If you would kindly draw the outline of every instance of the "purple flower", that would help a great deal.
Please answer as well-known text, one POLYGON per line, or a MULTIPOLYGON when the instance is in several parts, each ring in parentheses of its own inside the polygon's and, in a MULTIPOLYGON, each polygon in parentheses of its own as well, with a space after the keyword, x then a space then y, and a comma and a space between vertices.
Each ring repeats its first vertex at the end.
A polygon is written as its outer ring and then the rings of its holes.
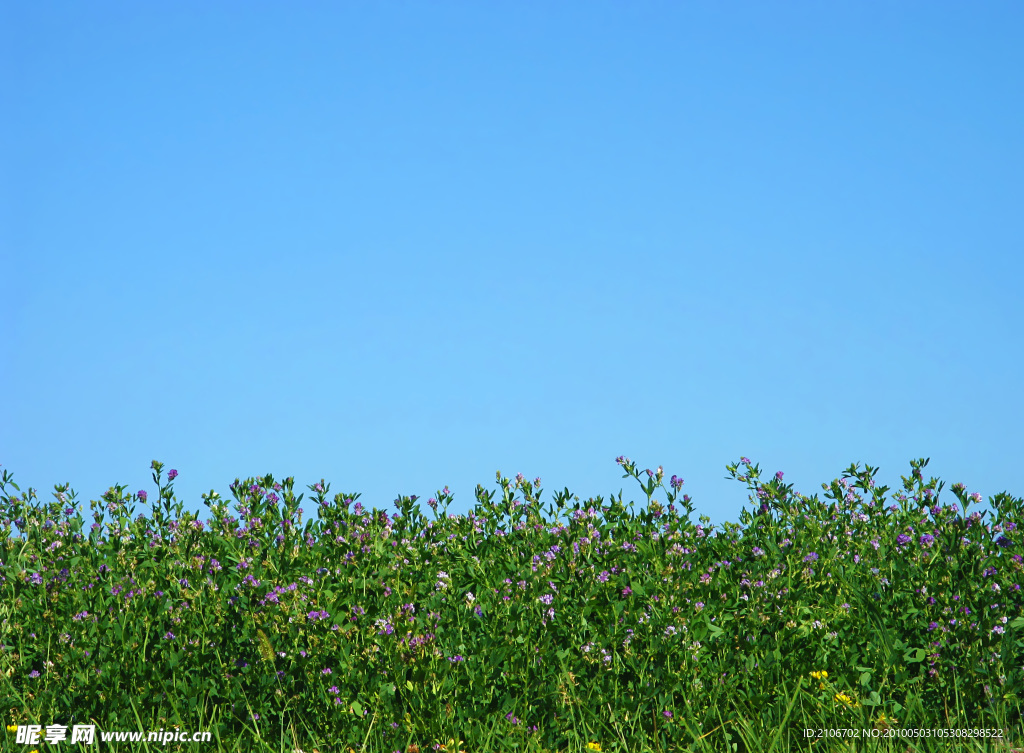
POLYGON ((819 556, 815 552, 811 552, 802 560, 805 562, 814 562, 818 560, 819 556))
POLYGON ((143 502, 147 501, 147 492, 144 490, 139 490, 137 493, 138 498, 142 500, 143 502))
POLYGON ((332 686, 329 688, 329 692, 334 695, 338 695, 340 691, 338 687, 336 686, 332 686))
POLYGON ((168 631, 163 637, 164 640, 174 640, 176 636, 172 632, 168 631))
POLYGON ((750 462, 749 458, 745 457, 741 457, 741 462, 745 464, 749 464, 750 462))
POLYGON ((912 538, 906 534, 900 534, 897 538, 897 543, 902 546, 909 544, 912 538))
POLYGON ((179 472, 175 469, 171 469, 168 473, 168 481, 172 481, 177 477, 178 473, 179 472))
POLYGON ((783 479, 783 475, 784 475, 782 471, 778 471, 775 475, 776 479, 781 481, 783 479))
POLYGON ((623 596, 627 596, 632 594, 632 589, 628 587, 624 587, 626 588, 622 589, 622 594, 623 596))

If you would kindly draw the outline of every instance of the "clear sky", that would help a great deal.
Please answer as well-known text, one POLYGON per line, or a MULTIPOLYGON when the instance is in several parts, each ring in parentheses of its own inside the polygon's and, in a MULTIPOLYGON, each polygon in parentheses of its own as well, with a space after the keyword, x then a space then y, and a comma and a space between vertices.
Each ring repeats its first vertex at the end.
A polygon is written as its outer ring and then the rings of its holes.
POLYGON ((914 458, 931 457, 925 475, 966 484, 968 492, 1024 494, 1021 384, 1024 259, 1024 6, 1017 2, 665 2, 8 3, 0 11, 0 272, 0 465, 48 500, 56 483, 70 482, 85 505, 117 482, 153 493, 149 464, 155 457, 180 472, 175 489, 190 509, 203 509, 200 494, 252 475, 295 476, 298 491, 324 477, 336 492, 361 492, 364 505, 389 509, 399 494, 428 498, 447 484, 456 496, 449 512, 468 512, 477 483, 495 490, 495 475, 541 477, 545 503, 566 486, 582 498, 624 491, 624 500, 646 498, 614 462, 618 455, 684 478, 698 515, 736 522, 748 492, 724 471, 743 454, 810 496, 855 461, 881 467, 878 479, 896 488, 914 458))

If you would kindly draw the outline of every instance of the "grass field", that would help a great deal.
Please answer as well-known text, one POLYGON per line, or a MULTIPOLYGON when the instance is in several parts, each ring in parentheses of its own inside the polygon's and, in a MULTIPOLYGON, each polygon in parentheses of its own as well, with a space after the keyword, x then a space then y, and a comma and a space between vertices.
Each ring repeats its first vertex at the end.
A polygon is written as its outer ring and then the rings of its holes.
POLYGON ((967 513, 981 498, 953 484, 954 503, 938 500, 944 484, 924 479, 919 459, 891 499, 873 483, 876 469, 853 466, 823 488, 823 498, 796 495, 779 472, 766 480, 746 458, 727 467, 751 494, 740 521, 716 528, 694 514, 681 480, 618 458, 626 476, 639 482, 645 499, 639 509, 616 498, 581 501, 566 489, 542 505, 540 480, 497 478, 500 494, 479 488, 470 515, 447 515, 448 489, 428 500, 429 520, 412 497, 395 500, 396 514, 362 508, 356 493, 331 495, 325 481, 309 487, 316 516, 306 516, 292 479, 252 478, 232 483, 233 510, 214 492, 203 496, 211 517, 201 521, 173 496, 174 471, 153 462, 154 496, 116 486, 84 510, 68 487, 57 487, 47 503, 3 473, 0 515, 0 701, 6 717, 5 750, 385 751, 569 751, 1012 750, 1022 731, 1022 500, 1003 494, 989 500, 992 511, 967 513), (211 742, 99 742, 92 746, 70 743, 73 725, 92 725, 100 732, 209 731, 211 742), (66 725, 68 738, 58 743, 18 744, 17 727, 66 725))

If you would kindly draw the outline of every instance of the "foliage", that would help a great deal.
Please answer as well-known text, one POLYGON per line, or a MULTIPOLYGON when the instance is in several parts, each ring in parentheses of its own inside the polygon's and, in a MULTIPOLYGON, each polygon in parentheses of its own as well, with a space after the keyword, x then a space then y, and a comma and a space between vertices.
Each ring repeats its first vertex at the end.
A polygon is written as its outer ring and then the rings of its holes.
MULTIPOLYGON (((0 484, 0 697, 9 725, 94 724, 101 730, 209 730, 221 750, 515 751, 852 750, 853 740, 816 736, 837 729, 873 730, 881 750, 944 744, 1003 750, 1019 736, 1024 654, 1021 585, 1023 500, 1004 494, 991 498, 992 519, 967 509, 981 498, 953 485, 958 504, 940 504, 938 479, 923 480, 924 459, 914 461, 893 504, 872 479, 878 469, 850 465, 843 477, 823 486, 824 499, 795 494, 780 472, 766 482, 747 458, 726 467, 752 494, 739 524, 694 523, 682 481, 617 458, 648 498, 641 511, 617 498, 580 501, 565 488, 544 511, 539 480, 497 478, 502 498, 477 486, 475 508, 466 516, 447 514, 448 488, 429 501, 430 521, 409 496, 394 501, 399 513, 363 509, 356 494, 330 494, 325 481, 309 486, 319 514, 304 522, 293 479, 251 478, 231 484, 237 518, 215 491, 204 495, 209 521, 183 510, 159 462, 153 461, 154 498, 116 486, 90 504, 95 522, 87 527, 73 491, 59 485, 47 505, 19 488, 5 470, 0 484), (1001 730, 1001 739, 938 737, 964 730, 1001 730), (906 732, 933 729, 928 739, 906 732)), ((191 749, 176 742, 152 750, 191 749)))

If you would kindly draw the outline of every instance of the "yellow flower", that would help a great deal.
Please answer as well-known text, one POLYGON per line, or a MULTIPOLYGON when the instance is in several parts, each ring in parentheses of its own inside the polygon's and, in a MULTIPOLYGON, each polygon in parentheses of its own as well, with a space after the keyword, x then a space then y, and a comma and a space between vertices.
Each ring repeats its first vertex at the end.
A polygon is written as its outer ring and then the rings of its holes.
POLYGON ((810 675, 812 677, 819 680, 828 678, 828 674, 827 671, 819 671, 815 672, 811 672, 810 675))
POLYGON ((12 733, 16 733, 18 729, 16 725, 8 725, 6 728, 8 732, 12 733))
POLYGON ((599 743, 593 742, 587 742, 587 749, 590 750, 601 751, 601 747, 599 743))
POLYGON ((875 723, 875 728, 881 731, 886 731, 891 729, 891 725, 895 725, 899 721, 896 719, 887 717, 884 713, 880 714, 878 719, 875 723))

